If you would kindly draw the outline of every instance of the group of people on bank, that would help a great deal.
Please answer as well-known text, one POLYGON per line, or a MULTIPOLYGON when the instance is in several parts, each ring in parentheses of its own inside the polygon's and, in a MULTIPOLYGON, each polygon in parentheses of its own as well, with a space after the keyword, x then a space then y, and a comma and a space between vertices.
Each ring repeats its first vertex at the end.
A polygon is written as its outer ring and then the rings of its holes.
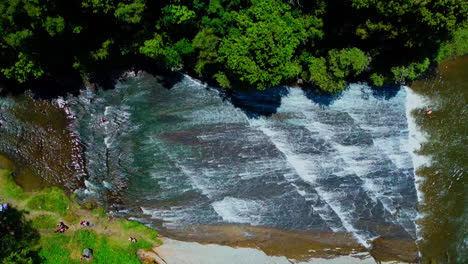
MULTIPOLYGON (((93 250, 89 248, 87 248, 83 250, 83 253, 81 257, 80 256, 80 260, 84 260, 91 261, 92 259, 93 254, 93 250)), ((66 230, 70 228, 62 221, 57 224, 58 229, 54 231, 56 232, 54 233, 65 233, 66 230)), ((81 226, 87 227, 92 225, 90 221, 86 220, 79 221, 81 226)), ((129 237, 128 240, 133 243, 137 243, 137 239, 133 237, 129 237)))

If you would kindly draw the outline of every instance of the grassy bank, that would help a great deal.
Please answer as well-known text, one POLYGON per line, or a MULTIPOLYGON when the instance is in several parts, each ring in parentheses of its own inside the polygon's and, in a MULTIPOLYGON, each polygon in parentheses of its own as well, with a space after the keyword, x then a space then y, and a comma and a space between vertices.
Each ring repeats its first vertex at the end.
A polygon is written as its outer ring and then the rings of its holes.
POLYGON ((23 243, 29 243, 23 248, 17 248, 14 256, 7 256, 10 252, 1 252, 6 256, 0 256, 0 263, 80 263, 80 257, 84 248, 91 248, 94 252, 93 263, 141 263, 137 256, 137 250, 142 249, 149 249, 161 243, 157 236, 157 232, 139 223, 120 219, 109 218, 100 207, 93 210, 85 209, 68 197, 61 189, 55 188, 44 189, 36 192, 24 192, 21 187, 14 183, 10 170, 0 170, 0 193, 1 203, 9 203, 12 207, 6 212, 0 213, 1 220, 0 225, 0 231, 7 234, 1 243, 4 251, 8 251, 8 238, 13 246, 17 246, 23 243), (64 234, 54 233, 56 225, 60 221, 64 222, 70 227, 64 234), (88 227, 83 227, 78 223, 82 220, 89 220, 92 225, 88 227), (128 237, 134 237, 138 239, 137 243, 128 242, 128 237), (8 222, 9 218, 17 217, 18 220, 8 222))

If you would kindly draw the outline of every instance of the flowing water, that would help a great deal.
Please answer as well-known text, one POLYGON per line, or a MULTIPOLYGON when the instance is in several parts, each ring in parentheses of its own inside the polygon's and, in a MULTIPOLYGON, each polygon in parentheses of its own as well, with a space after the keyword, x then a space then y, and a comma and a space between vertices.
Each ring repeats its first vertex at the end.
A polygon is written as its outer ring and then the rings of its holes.
MULTIPOLYGON (((159 78, 143 73, 118 83, 114 90, 83 90, 80 95, 51 103, 39 100, 6 98, 1 100, 0 117, 2 122, 0 152, 21 165, 31 163, 28 167, 49 184, 65 186, 85 199, 96 199, 107 203, 114 214, 137 220, 158 228, 165 234, 182 239, 222 243, 232 238, 238 243, 262 248, 270 254, 285 254, 276 248, 292 246, 310 252, 310 241, 329 243, 362 251, 366 248, 379 260, 397 259, 414 262, 417 257, 416 239, 424 239, 420 246, 423 254, 430 254, 431 248, 438 244, 439 254, 446 257, 446 243, 437 242, 448 227, 451 241, 463 241, 452 245, 455 251, 466 247, 466 234, 457 232, 467 218, 456 218, 463 209, 464 185, 457 182, 464 179, 463 137, 450 137, 450 129, 441 131, 448 137, 436 138, 419 131, 419 127, 437 130, 423 121, 427 117, 414 111, 431 102, 406 87, 375 89, 362 84, 352 84, 339 96, 326 96, 295 87, 278 87, 261 92, 223 94, 183 75, 167 88, 159 78), (418 166, 438 164, 433 154, 443 149, 446 138, 454 139, 452 157, 458 165, 416 171, 418 166), (449 189, 455 192, 454 218, 439 216, 452 198, 449 189), (430 186, 437 184, 436 177, 443 175, 455 175, 433 193, 430 186), (418 207, 433 218, 415 223, 421 216, 418 207), (446 195, 440 204, 436 198, 442 193, 446 195), (420 150, 420 154, 432 155, 430 159, 415 154, 420 150), (433 200, 440 208, 431 210, 433 200), (449 219, 458 219, 453 227, 449 219), (437 143, 423 143, 424 138, 437 143), (443 218, 445 225, 437 221, 443 218)), ((433 94, 433 99, 450 95, 443 88, 454 83, 438 79, 425 82, 414 88, 423 91, 432 83, 440 83, 440 94, 433 94)), ((451 127, 460 125, 459 136, 464 130, 462 119, 463 110, 451 127)), ((465 110, 466 92, 456 99, 465 110)), ((447 100, 433 108, 443 109, 452 103, 447 100)), ((466 83, 457 79, 458 88, 466 83)))
POLYGON ((74 129, 86 145, 85 158, 88 178, 81 193, 91 196, 113 198, 116 213, 162 228, 168 235, 184 227, 237 224, 316 232, 350 233, 363 247, 370 248, 374 239, 379 238, 412 241, 416 239, 415 222, 417 201, 406 110, 408 88, 402 87, 384 90, 374 90, 365 85, 353 84, 338 97, 321 96, 298 88, 286 87, 273 88, 264 93, 235 93, 227 98, 186 76, 169 89, 165 88, 153 76, 143 74, 116 85, 115 90, 94 92, 86 89, 77 98, 70 98, 67 102, 76 120, 74 129))
POLYGON ((424 263, 468 263, 468 185, 467 168, 468 162, 466 153, 468 124, 466 123, 468 110, 468 57, 464 56, 441 64, 437 70, 437 75, 426 80, 414 83, 413 89, 426 97, 426 106, 434 111, 429 115, 419 112, 415 112, 417 123, 426 133, 426 141, 422 146, 420 154, 425 155, 428 159, 418 173, 423 180, 420 185, 424 195, 420 208, 425 217, 419 221, 422 239, 420 243, 424 263))

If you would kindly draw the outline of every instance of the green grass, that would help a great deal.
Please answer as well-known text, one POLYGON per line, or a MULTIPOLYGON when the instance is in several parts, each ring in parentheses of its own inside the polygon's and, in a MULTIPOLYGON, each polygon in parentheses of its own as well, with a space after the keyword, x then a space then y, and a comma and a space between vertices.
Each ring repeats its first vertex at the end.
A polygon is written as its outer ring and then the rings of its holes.
POLYGON ((44 259, 44 263, 64 264, 67 263, 80 263, 79 258, 84 248, 91 248, 93 251, 93 263, 109 264, 120 263, 138 264, 141 263, 136 254, 139 248, 149 248, 153 246, 151 243, 143 240, 136 243, 123 243, 110 239, 104 235, 98 233, 91 230, 84 229, 75 232, 70 236, 62 234, 54 234, 47 236, 43 236, 41 239, 42 248, 38 254, 44 259))
POLYGON ((71 264, 76 263, 80 263, 79 259, 72 259, 68 247, 71 241, 71 236, 65 236, 62 234, 52 234, 47 236, 41 236, 41 248, 39 252, 39 256, 43 259, 43 263, 51 264, 60 263, 69 263, 71 264))
POLYGON ((120 223, 121 226, 123 230, 130 231, 134 233, 145 234, 154 240, 158 240, 157 235, 158 237, 158 233, 155 229, 151 229, 142 224, 138 222, 130 221, 128 221, 124 219, 119 219, 120 223))
POLYGON ((29 196, 25 193, 24 193, 23 189, 15 183, 12 176, 11 171, 7 170, 0 170, 0 196, 10 198, 21 201, 25 199, 29 196))
POLYGON ((103 218, 108 218, 107 213, 106 215, 105 209, 101 206, 98 207, 92 210, 93 213, 103 218))
MULTIPOLYGON (((24 192, 14 181, 10 171, 6 170, 0 170, 0 195, 15 208, 29 211, 32 228, 39 230, 40 238, 40 249, 36 249, 42 263, 59 264, 80 264, 80 257, 84 248, 91 248, 94 254, 93 263, 107 264, 122 263, 141 263, 137 256, 137 250, 142 249, 149 249, 161 243, 157 231, 149 228, 140 223, 121 219, 109 219, 103 207, 98 207, 92 210, 82 208, 76 203, 71 201, 67 196, 64 191, 58 188, 47 188, 37 192, 29 193, 24 192), (65 221, 71 228, 63 234, 52 233, 58 221, 65 221), (79 221, 83 219, 90 220, 94 225, 86 228, 79 226, 79 221), (138 243, 132 243, 127 240, 129 236, 138 238, 138 243)), ((0 255, 0 264, 3 259, 0 255)))
POLYGON ((31 210, 48 211, 55 212, 61 215, 66 215, 69 208, 71 202, 64 192, 58 188, 54 187, 52 188, 48 188, 44 189, 39 193, 35 195, 27 202, 26 207, 31 210))
POLYGON ((41 215, 34 217, 32 220, 32 224, 33 228, 38 229, 47 229, 56 228, 56 224, 60 221, 57 218, 51 215, 41 215))

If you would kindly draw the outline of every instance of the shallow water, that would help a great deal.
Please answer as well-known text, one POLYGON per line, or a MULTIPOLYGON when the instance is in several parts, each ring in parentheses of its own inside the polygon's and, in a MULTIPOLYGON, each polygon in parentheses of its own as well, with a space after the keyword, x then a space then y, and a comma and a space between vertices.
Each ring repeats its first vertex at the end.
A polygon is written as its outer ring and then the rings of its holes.
MULTIPOLYGON (((425 164, 429 160, 412 152, 420 149, 425 133, 417 130, 421 120, 412 115, 413 110, 427 103, 406 86, 375 90, 363 84, 352 84, 341 95, 331 97, 293 87, 278 87, 262 92, 223 94, 183 75, 169 87, 163 87, 160 79, 144 73, 119 83, 114 90, 83 90, 79 96, 49 102, 24 98, 2 98, 0 111, 3 124, 0 151, 29 172, 15 178, 25 185, 41 180, 30 188, 57 185, 74 190, 85 201, 102 201, 114 214, 137 220, 158 228, 165 234, 184 240, 259 247, 269 254, 303 258, 311 245, 321 244, 316 254, 320 255, 337 245, 345 249, 332 253, 339 255, 368 250, 379 260, 396 259, 413 262, 417 257, 416 239, 429 236, 414 221, 419 217, 418 204, 425 196, 416 189, 426 186, 422 174, 415 178, 415 165, 425 164), (295 244, 294 250, 283 245, 295 244)), ((432 245, 421 243, 423 249, 428 250, 432 245)))
POLYGON ((184 75, 169 90, 149 74, 143 74, 137 77, 130 77, 111 91, 82 91, 80 96, 68 99, 67 103, 76 119, 73 128, 85 145, 85 163, 88 175, 86 188, 78 192, 87 197, 109 198, 115 213, 158 227, 166 234, 176 233, 182 228, 210 225, 240 224, 310 232, 349 233, 362 246, 370 248, 373 239, 413 241, 417 238, 414 220, 417 216, 417 195, 408 138, 407 105, 407 88, 400 87, 384 90, 376 90, 362 84, 353 84, 337 97, 321 96, 299 88, 287 87, 273 88, 264 93, 236 93, 226 97, 184 75))
POLYGON ((468 124, 466 123, 468 110, 467 104, 468 100, 468 57, 464 56, 441 64, 437 71, 437 76, 413 84, 412 88, 420 94, 426 97, 426 106, 434 112, 430 115, 415 111, 417 123, 426 134, 427 140, 422 146, 420 153, 426 156, 428 162, 418 171, 418 175, 424 180, 421 185, 424 196, 420 209, 425 217, 419 221, 422 239, 420 243, 424 263, 468 263, 468 210, 467 204, 468 184, 467 169, 468 161, 466 153, 468 124))
POLYGON ((52 186, 61 186, 70 190, 74 190, 81 187, 86 174, 82 158, 82 148, 78 135, 70 130, 71 121, 62 107, 61 101, 53 102, 32 98, 30 94, 14 98, 12 97, 0 98, 0 168, 14 169, 15 179, 22 187, 28 190, 52 186))

